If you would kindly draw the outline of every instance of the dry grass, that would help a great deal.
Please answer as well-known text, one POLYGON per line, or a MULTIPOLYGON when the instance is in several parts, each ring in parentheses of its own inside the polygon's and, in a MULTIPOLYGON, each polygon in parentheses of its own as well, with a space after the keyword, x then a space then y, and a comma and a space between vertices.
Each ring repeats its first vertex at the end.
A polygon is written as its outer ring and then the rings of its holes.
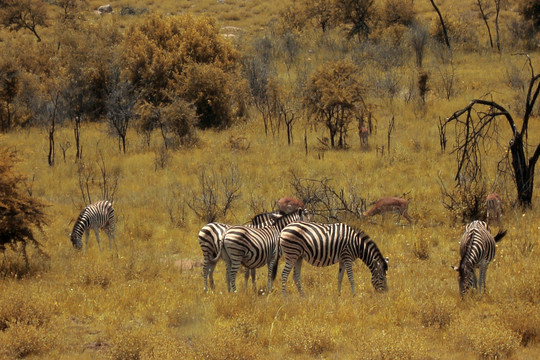
MULTIPOLYGON (((22 159, 18 169, 32 179, 33 194, 49 203, 50 223, 45 230, 44 249, 51 257, 48 261, 29 248, 30 269, 25 269, 21 258, 7 248, 0 287, 0 358, 106 359, 279 359, 284 358, 455 359, 488 358, 533 359, 540 353, 540 262, 536 260, 539 247, 540 188, 537 180, 532 210, 514 209, 508 204, 515 196, 511 180, 501 185, 507 190, 503 226, 509 230, 487 272, 487 294, 459 297, 456 273, 449 267, 458 263, 458 242, 464 228, 442 207, 438 175, 450 185, 455 171, 455 156, 440 151, 437 127, 439 117, 447 117, 472 99, 493 90, 499 104, 513 104, 516 94, 505 75, 512 67, 523 68, 523 57, 456 51, 453 58, 456 71, 456 95, 449 100, 436 91, 428 92, 426 104, 405 101, 403 94, 391 99, 372 98, 378 131, 371 136, 369 150, 362 149, 357 136, 351 134, 349 151, 318 151, 318 139, 327 133, 299 122, 294 128, 295 142, 288 147, 285 133, 266 137, 257 114, 252 112, 249 121, 224 131, 199 133, 200 143, 196 148, 164 152, 157 133, 149 148, 134 131, 128 133, 128 154, 119 153, 116 142, 101 125, 83 124, 82 137, 86 163, 98 161, 98 150, 106 154, 107 166, 120 172, 119 186, 114 203, 117 216, 118 258, 102 234, 104 252, 99 252, 93 233, 86 253, 73 251, 68 235, 82 204, 73 149, 68 150, 65 163, 59 153, 54 168, 47 165, 47 133, 37 128, 21 130, 0 137, 2 144, 18 149, 22 159), (355 184, 360 196, 369 200, 410 193, 409 211, 416 223, 412 226, 396 226, 393 219, 350 222, 370 235, 389 260, 388 293, 378 294, 372 288, 368 269, 359 261, 354 267, 357 295, 353 298, 345 278, 341 297, 337 295, 337 266, 326 268, 302 267, 302 283, 307 296, 299 297, 291 278, 287 284, 288 296, 281 296, 279 275, 272 294, 260 296, 240 285, 238 295, 226 293, 224 263, 219 263, 215 271, 216 292, 204 294, 201 268, 180 271, 174 264, 178 259, 201 259, 196 233, 204 224, 184 204, 200 191, 198 177, 202 167, 225 173, 231 164, 238 166, 242 183, 241 197, 224 220, 229 223, 243 223, 254 215, 249 205, 254 198, 269 210, 278 198, 292 194, 291 171, 301 178, 329 178, 338 190, 355 184), (376 148, 387 144, 388 121, 395 115, 396 123, 390 154, 381 155, 376 148), (231 139, 240 139, 250 146, 231 146, 231 139), (306 156, 302 140, 307 127, 308 151, 306 156)), ((165 12, 186 11, 217 15, 221 26, 232 25, 256 31, 277 12, 273 2, 249 1, 139 1, 133 6, 165 12)), ((323 40, 315 37, 302 40, 311 51, 300 55, 289 74, 285 69, 280 76, 294 84, 299 73, 350 50, 336 40, 339 34, 331 33, 323 40)), ((432 48, 425 58, 434 89, 441 84, 438 56, 432 48)), ((418 74, 407 63, 399 68, 403 84, 418 74)), ((57 143, 73 140, 69 125, 57 131, 57 143)), ((540 124, 534 117, 529 133, 532 144, 539 139, 540 124)), ((264 268, 257 272, 257 288, 265 288, 267 272, 264 268)), ((500 155, 493 148, 486 163, 493 170, 500 155)), ((425 4, 415 4, 424 15, 431 14, 425 4)), ((93 199, 97 200, 99 187, 91 185, 93 199)), ((510 135, 502 129, 502 143, 507 143, 510 135)), ((539 54, 530 56, 538 64, 539 54)))

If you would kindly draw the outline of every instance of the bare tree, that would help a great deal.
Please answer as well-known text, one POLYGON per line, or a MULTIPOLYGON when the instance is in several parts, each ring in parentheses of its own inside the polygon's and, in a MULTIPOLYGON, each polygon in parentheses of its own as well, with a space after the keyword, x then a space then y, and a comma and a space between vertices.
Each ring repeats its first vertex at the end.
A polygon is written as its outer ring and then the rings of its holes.
POLYGON ((493 41, 491 31, 488 20, 490 15, 491 15, 489 11, 488 2, 485 0, 477 0, 477 4, 480 12, 480 14, 486 26, 488 34, 489 39, 490 47, 493 48, 493 41))
POLYGON ((336 189, 331 184, 331 180, 325 177, 321 179, 304 179, 297 177, 295 173, 291 173, 292 179, 290 183, 296 192, 296 197, 302 200, 307 208, 316 215, 322 217, 328 222, 342 221, 346 218, 351 217, 355 219, 361 219, 366 206, 366 200, 358 195, 355 183, 349 185, 348 193, 343 189, 336 189))
POLYGON ((501 0, 494 0, 495 6, 495 23, 496 37, 496 41, 497 49, 500 53, 501 50, 500 45, 500 40, 499 21, 499 16, 501 8, 501 0))
POLYGON ((451 47, 450 43, 446 26, 442 15, 438 7, 435 3, 434 0, 430 0, 431 3, 437 13, 442 29, 445 43, 449 50, 451 47))
POLYGON ((114 129, 119 140, 119 145, 125 155, 126 152, 126 141, 127 131, 132 119, 136 117, 135 107, 137 100, 132 88, 129 83, 120 81, 112 84, 113 87, 110 91, 107 101, 107 110, 106 118, 111 128, 114 129))
POLYGON ((221 218, 225 218, 234 203, 240 196, 240 191, 242 187, 240 174, 237 167, 234 165, 229 168, 229 174, 220 173, 219 175, 213 170, 209 172, 203 167, 199 172, 200 194, 192 193, 192 200, 186 201, 187 206, 201 219, 208 223, 213 222, 221 218))
POLYGON ((445 121, 444 126, 454 123, 456 130, 456 144, 452 152, 457 155, 457 168, 455 179, 459 185, 463 176, 470 179, 474 180, 481 176, 482 166, 482 152, 490 141, 498 136, 497 121, 500 117, 505 120, 513 134, 509 144, 513 174, 517 192, 517 197, 519 204, 526 207, 531 205, 534 186, 534 174, 536 162, 540 156, 540 143, 535 146, 528 143, 528 132, 529 124, 540 90, 540 74, 535 74, 530 58, 527 56, 528 63, 531 73, 529 84, 525 101, 525 106, 521 129, 519 129, 511 114, 502 106, 492 100, 474 99, 464 108, 456 112, 445 121), (527 158, 530 146, 534 149, 531 157, 527 158))

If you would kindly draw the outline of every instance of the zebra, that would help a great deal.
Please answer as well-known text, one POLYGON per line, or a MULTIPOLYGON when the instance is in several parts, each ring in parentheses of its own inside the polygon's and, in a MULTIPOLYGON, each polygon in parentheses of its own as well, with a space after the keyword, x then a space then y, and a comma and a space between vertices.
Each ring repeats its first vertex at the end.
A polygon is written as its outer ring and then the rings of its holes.
POLYGON ((278 262, 279 260, 279 236, 282 229, 291 222, 300 221, 309 219, 309 213, 304 209, 300 208, 291 213, 284 215, 275 222, 275 224, 260 228, 254 228, 242 226, 236 226, 229 228, 226 232, 224 239, 224 258, 227 263, 227 277, 233 292, 236 292, 236 274, 241 264, 249 269, 255 269, 268 264, 268 276, 267 289, 269 293, 272 289, 272 283, 276 276, 278 262))
POLYGON ((282 231, 280 237, 280 245, 286 261, 282 274, 282 293, 286 294, 286 283, 290 272, 294 266, 293 278, 300 294, 304 296, 300 280, 301 267, 303 258, 312 265, 321 267, 339 263, 338 282, 338 293, 341 294, 341 285, 345 269, 352 289, 353 296, 356 294, 352 268, 353 263, 356 258, 360 258, 370 269, 372 276, 371 280, 372 284, 377 291, 387 291, 386 273, 388 269, 388 258, 384 258, 380 250, 367 234, 342 223, 327 224, 299 222, 286 226, 282 231))
POLYGON ((70 235, 71 241, 75 249, 80 250, 82 247, 82 237, 83 233, 86 233, 86 246, 88 246, 89 235, 90 229, 93 229, 95 233, 99 249, 102 251, 98 230, 100 229, 104 229, 109 239, 109 248, 112 248, 111 243, 111 237, 114 242, 115 247, 117 250, 116 238, 115 240, 114 211, 111 201, 103 200, 89 205, 83 209, 74 225, 73 229, 70 235))
MULTIPOLYGON (((231 226, 223 223, 212 222, 212 223, 207 224, 199 231, 198 238, 199 244, 204 257, 203 264, 204 292, 208 292, 208 281, 209 279, 211 289, 213 290, 215 286, 214 284, 213 273, 218 261, 222 255, 222 250, 223 240, 225 233, 231 226)), ((260 227, 272 224, 282 215, 276 213, 268 212, 256 215, 251 221, 251 226, 260 227)), ((253 284, 255 281, 255 271, 254 268, 251 272, 253 284)), ((246 270, 246 284, 249 277, 249 272, 246 270)), ((229 286, 229 281, 226 282, 229 286)))
POLYGON ((485 283, 487 268, 489 264, 494 258, 496 250, 496 243, 500 241, 506 234, 507 230, 500 231, 493 237, 484 221, 475 220, 466 226, 465 230, 460 242, 460 254, 461 258, 459 267, 452 266, 453 270, 458 271, 458 280, 461 297, 472 287, 478 288, 479 294, 482 290, 482 285, 485 293, 485 283), (475 268, 479 268, 479 283, 477 279, 475 272, 475 268))

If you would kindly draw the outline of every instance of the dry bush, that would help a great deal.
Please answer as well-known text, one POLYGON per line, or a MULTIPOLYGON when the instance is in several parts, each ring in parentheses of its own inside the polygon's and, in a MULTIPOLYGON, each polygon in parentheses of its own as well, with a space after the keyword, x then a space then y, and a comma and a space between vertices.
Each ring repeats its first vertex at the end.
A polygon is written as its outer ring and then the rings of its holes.
POLYGON ((109 256, 88 256, 74 260, 73 269, 73 274, 77 274, 77 277, 73 276, 74 284, 85 286, 98 286, 104 289, 108 288, 112 283, 114 275, 118 273, 115 268, 109 256))
POLYGON ((536 305, 525 303, 511 303, 505 308, 502 317, 507 327, 520 336, 521 340, 521 346, 528 346, 538 342, 540 339, 540 313, 536 305))
POLYGON ((47 352, 55 346, 55 333, 49 328, 51 319, 54 313, 54 310, 50 302, 36 294, 29 296, 22 288, 18 286, 13 289, 4 290, 0 299, 0 358, 23 358, 32 355, 39 355, 47 352))
POLYGON ((336 337, 328 328, 325 324, 310 324, 308 325, 306 323, 299 325, 290 327, 291 331, 287 333, 286 343, 291 352, 295 354, 306 354, 310 356, 323 356, 324 353, 332 353, 337 348, 336 337))
POLYGON ((431 298, 420 304, 419 305, 420 310, 417 311, 422 325, 428 327, 443 328, 447 328, 450 324, 453 318, 456 308, 455 301, 448 298, 439 298, 437 299, 431 298))
POLYGON ((429 259, 431 251, 430 245, 428 240, 423 236, 421 236, 418 240, 414 242, 413 252, 416 257, 421 260, 425 260, 429 259))
POLYGON ((194 351, 198 354, 197 358, 202 359, 215 360, 258 359, 262 357, 260 345, 256 341, 250 332, 250 328, 253 328, 253 324, 249 324, 242 326, 240 321, 240 324, 236 324, 232 332, 230 327, 217 323, 210 337, 194 342, 194 351), (244 337, 247 333, 248 337, 244 337))
POLYGON ((412 359, 427 358, 428 353, 425 344, 421 341, 420 336, 417 332, 393 327, 387 330, 378 331, 374 331, 366 340, 365 348, 362 349, 362 358, 367 358, 376 360, 405 359, 412 359))
POLYGON ((55 347, 55 337, 53 329, 46 329, 30 324, 17 324, 4 331, 0 332, 0 357, 4 359, 18 359, 33 356, 39 357, 55 347))
POLYGON ((53 308, 46 300, 36 295, 30 296, 24 292, 22 287, 16 287, 15 289, 3 290, 0 302, 0 331, 5 331, 15 325, 26 325, 38 328, 42 327, 48 324, 53 314, 53 308))
POLYGON ((500 316, 489 312, 485 306, 480 306, 468 311, 462 311, 457 319, 452 322, 450 329, 458 341, 466 348, 468 348, 481 358, 492 359, 509 357, 519 346, 522 338, 513 330, 505 325, 500 316))

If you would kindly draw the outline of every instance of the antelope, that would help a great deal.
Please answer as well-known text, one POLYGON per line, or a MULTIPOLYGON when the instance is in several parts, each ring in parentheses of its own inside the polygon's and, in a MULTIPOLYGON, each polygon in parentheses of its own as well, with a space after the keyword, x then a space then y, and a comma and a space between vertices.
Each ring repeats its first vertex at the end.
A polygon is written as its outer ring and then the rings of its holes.
POLYGON ((298 209, 304 209, 304 204, 302 200, 290 197, 284 197, 277 201, 277 205, 279 209, 279 211, 283 214, 289 214, 297 210, 298 209))
POLYGON ((486 201, 486 208, 487 210, 486 215, 487 223, 490 224, 494 223, 499 224, 501 220, 502 210, 502 201, 500 197, 497 193, 492 193, 487 196, 486 201))
POLYGON ((374 204, 365 212, 363 214, 364 217, 370 217, 378 214, 382 214, 383 218, 386 212, 394 212, 398 213, 399 217, 404 216, 412 225, 413 221, 408 212, 408 200, 403 198, 393 197, 386 197, 380 199, 374 204))
POLYGON ((362 147, 367 147, 368 145, 369 130, 365 127, 361 127, 359 130, 359 135, 361 142, 362 147))

